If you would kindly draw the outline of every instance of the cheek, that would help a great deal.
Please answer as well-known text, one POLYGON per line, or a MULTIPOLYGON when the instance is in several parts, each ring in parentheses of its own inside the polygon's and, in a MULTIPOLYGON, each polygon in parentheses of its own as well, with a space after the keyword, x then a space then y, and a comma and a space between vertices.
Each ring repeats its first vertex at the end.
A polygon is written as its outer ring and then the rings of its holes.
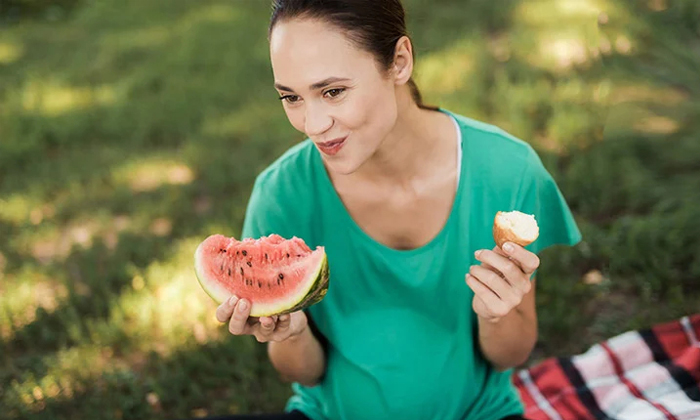
POLYGON ((392 126, 396 116, 396 105, 393 93, 385 91, 381 87, 357 96, 344 110, 346 124, 349 128, 363 131, 367 134, 369 138, 382 137, 387 128, 392 126))
POLYGON ((303 133, 305 128, 304 121, 304 116, 303 111, 301 107, 295 108, 288 108, 284 107, 285 113, 291 125, 297 130, 303 133))

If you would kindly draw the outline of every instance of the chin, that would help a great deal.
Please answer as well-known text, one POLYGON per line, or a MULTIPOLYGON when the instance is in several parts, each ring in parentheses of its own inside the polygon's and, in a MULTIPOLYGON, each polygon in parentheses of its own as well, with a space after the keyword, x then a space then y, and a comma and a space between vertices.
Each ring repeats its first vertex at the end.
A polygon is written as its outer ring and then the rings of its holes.
POLYGON ((341 159, 337 160, 333 159, 324 159, 329 171, 336 174, 343 175, 349 175, 357 171, 361 165, 361 162, 356 162, 350 159, 341 159))

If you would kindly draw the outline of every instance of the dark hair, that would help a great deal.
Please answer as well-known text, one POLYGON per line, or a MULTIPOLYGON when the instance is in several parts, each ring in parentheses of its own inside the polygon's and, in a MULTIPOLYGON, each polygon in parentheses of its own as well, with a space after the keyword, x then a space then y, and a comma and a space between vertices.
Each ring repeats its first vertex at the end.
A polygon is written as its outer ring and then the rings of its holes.
MULTIPOLYGON (((393 62, 396 44, 402 36, 408 36, 405 21, 405 12, 400 0, 273 0, 269 35, 278 21, 300 17, 321 19, 340 28, 345 31, 347 36, 359 47, 375 55, 378 62, 384 70, 388 70, 393 62)), ((423 104, 422 97, 415 82, 412 78, 407 82, 413 98, 419 107, 425 109, 437 110, 437 107, 430 106, 423 104)))

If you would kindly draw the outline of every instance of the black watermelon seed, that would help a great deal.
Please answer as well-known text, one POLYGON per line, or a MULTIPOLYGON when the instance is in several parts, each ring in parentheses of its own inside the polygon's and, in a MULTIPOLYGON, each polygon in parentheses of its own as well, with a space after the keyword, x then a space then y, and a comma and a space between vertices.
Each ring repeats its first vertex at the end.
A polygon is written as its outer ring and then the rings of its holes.
POLYGON ((223 264, 221 264, 220 268, 220 272, 221 270, 223 273, 224 267, 223 269, 223 264))
POLYGON ((268 260, 268 254, 267 253, 263 254, 265 255, 265 260, 268 260))
POLYGON ((277 279, 277 284, 280 285, 280 278, 277 279))
POLYGON ((228 268, 228 275, 231 276, 232 272, 231 273, 231 268, 228 268))
POLYGON ((244 275, 244 272, 243 267, 240 267, 240 271, 241 275, 244 275))
POLYGON ((259 280, 258 283, 259 288, 263 287, 262 286, 261 282, 259 280))
POLYGON ((236 251, 236 255, 239 255, 240 253, 240 251, 236 251))
POLYGON ((242 253, 243 256, 247 256, 247 251, 245 250, 243 250, 242 253))
POLYGON ((287 252, 286 257, 289 258, 290 256, 289 252, 288 254, 287 252))
POLYGON ((278 277, 280 278, 278 279, 283 279, 284 277, 285 276, 281 273, 279 273, 278 277))
POLYGON ((252 267, 252 263, 249 261, 247 261, 247 265, 250 267, 252 267))

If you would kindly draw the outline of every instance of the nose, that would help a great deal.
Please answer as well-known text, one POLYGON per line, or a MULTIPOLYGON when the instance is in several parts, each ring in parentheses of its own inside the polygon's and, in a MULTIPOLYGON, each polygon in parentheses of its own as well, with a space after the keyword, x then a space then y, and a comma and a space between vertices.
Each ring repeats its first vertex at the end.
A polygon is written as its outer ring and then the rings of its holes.
POLYGON ((333 123, 333 119, 327 112, 323 106, 312 104, 306 106, 305 119, 305 133, 310 137, 318 135, 323 133, 330 129, 333 123))

